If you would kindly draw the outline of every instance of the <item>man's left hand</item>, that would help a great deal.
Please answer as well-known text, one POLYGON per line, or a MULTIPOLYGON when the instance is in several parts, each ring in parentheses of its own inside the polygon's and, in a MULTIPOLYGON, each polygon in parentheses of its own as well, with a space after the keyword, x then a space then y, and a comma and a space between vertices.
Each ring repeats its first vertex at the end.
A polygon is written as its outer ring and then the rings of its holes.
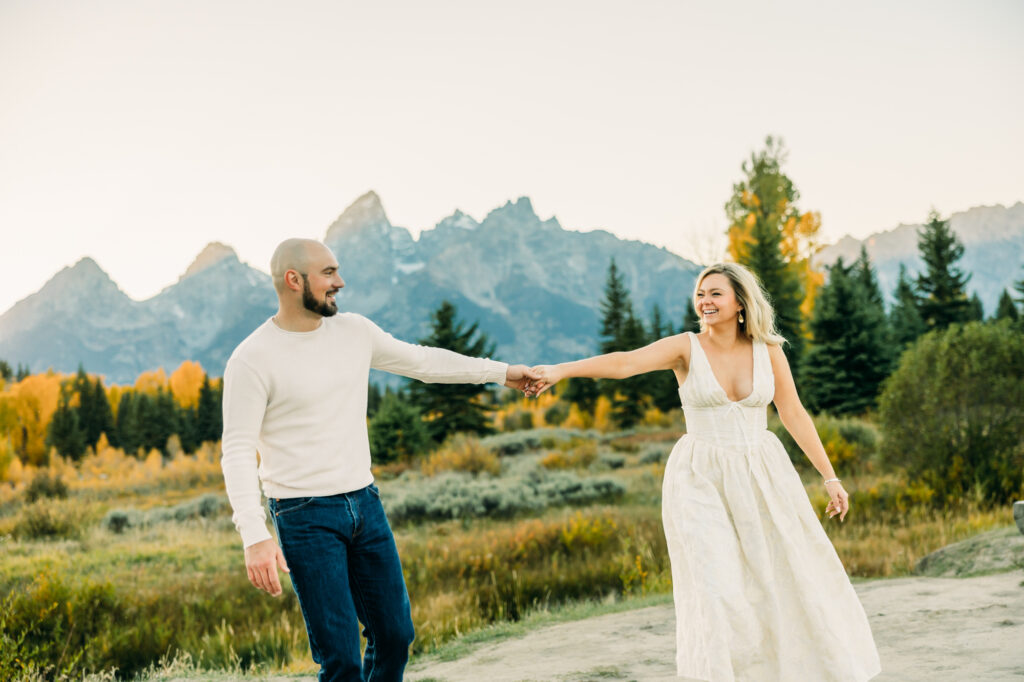
POLYGON ((535 371, 524 365, 509 365, 506 376, 505 386, 519 390, 528 396, 535 395, 533 392, 533 383, 541 378, 535 371))

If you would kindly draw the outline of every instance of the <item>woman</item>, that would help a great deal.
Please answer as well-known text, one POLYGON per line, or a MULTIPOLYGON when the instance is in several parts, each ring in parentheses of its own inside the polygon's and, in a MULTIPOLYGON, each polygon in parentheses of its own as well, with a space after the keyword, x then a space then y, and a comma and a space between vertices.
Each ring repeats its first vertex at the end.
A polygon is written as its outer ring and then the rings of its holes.
POLYGON ((773 399, 782 422, 822 477, 830 498, 826 513, 843 521, 849 509, 849 497, 830 463, 810 418, 800 401, 774 320, 774 313, 754 274, 740 265, 725 263, 707 267, 696 280, 693 304, 701 319, 701 333, 670 336, 635 351, 614 353, 535 369, 542 377, 536 388, 539 393, 567 377, 618 379, 665 368, 676 372, 688 432, 675 445, 667 463, 663 485, 663 519, 671 561, 677 624, 677 672, 681 676, 714 682, 739 681, 863 682, 880 673, 879 659, 865 613, 780 441, 767 428, 766 406, 773 399))

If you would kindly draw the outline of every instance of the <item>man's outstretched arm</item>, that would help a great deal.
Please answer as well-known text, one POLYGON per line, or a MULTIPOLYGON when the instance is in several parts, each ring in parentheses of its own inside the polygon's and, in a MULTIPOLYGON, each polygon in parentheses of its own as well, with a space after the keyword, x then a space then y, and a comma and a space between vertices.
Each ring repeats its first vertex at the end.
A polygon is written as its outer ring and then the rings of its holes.
POLYGON ((428 383, 496 383, 528 392, 532 382, 540 377, 526 365, 513 365, 484 358, 475 358, 459 354, 449 350, 412 344, 398 340, 382 330, 370 320, 364 318, 369 331, 372 349, 371 366, 376 369, 416 379, 428 383))

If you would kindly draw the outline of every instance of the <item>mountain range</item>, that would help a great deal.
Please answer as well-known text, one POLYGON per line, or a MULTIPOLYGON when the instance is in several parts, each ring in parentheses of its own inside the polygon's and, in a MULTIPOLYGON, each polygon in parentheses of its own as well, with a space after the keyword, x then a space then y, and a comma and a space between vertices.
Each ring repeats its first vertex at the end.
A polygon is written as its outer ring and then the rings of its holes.
MULTIPOLYGON (((1013 293, 1013 283, 1024 278, 1024 202, 1018 202, 1008 208, 999 205, 977 207, 961 212, 954 213, 948 217, 951 228, 964 246, 964 255, 956 266, 972 275, 966 287, 970 293, 977 293, 983 304, 987 315, 993 314, 1004 287, 1013 293)), ((840 256, 847 265, 857 259, 862 246, 866 249, 878 276, 881 289, 890 300, 897 284, 900 264, 905 265, 910 275, 916 275, 923 266, 917 247, 917 234, 922 224, 902 224, 893 229, 873 234, 861 241, 848 236, 819 252, 815 260, 818 265, 832 265, 840 256)))
MULTIPOLYGON (((663 248, 618 238, 602 229, 584 233, 564 229, 555 218, 541 220, 525 196, 493 210, 480 222, 458 210, 414 240, 409 230, 391 224, 377 195, 370 191, 355 201, 327 229, 324 240, 337 256, 346 286, 337 296, 340 309, 365 314, 398 338, 414 342, 428 335, 430 315, 444 299, 456 304, 461 320, 476 323, 497 345, 497 358, 513 362, 555 362, 594 353, 600 326, 600 306, 610 261, 614 258, 639 314, 646 319, 656 303, 675 328, 681 325, 687 296, 701 267, 663 248)), ((136 301, 127 296, 90 257, 60 271, 36 293, 20 301, 0 317, 0 358, 13 364, 72 373, 81 365, 115 383, 131 383, 143 370, 176 368, 183 360, 197 360, 211 375, 220 375, 235 345, 276 311, 276 298, 268 275, 240 261, 232 248, 218 242, 207 245, 176 282, 148 300, 136 301)), ((980 207, 951 215, 951 224, 967 248, 960 266, 973 274, 968 289, 978 292, 990 314, 1003 288, 1024 277, 1024 202, 1010 207, 980 207)), ((876 267, 884 293, 893 292, 900 262, 913 274, 920 268, 916 242, 917 225, 902 225, 859 241, 849 236, 822 250, 815 259, 821 265, 856 259, 863 244, 876 267)))
MULTIPOLYGON (((640 314, 645 318, 656 303, 676 328, 681 324, 687 296, 701 267, 661 248, 640 242, 622 240, 603 230, 584 233, 564 230, 556 219, 541 220, 525 196, 492 211, 480 223, 459 210, 414 240, 408 230, 391 224, 376 193, 370 192, 355 200, 327 230, 324 241, 337 256, 347 286, 338 294, 339 309, 365 314, 398 338, 414 342, 428 335, 430 315, 444 299, 456 304, 460 319, 476 323, 497 345, 496 357, 510 362, 555 362, 595 352, 600 320, 600 306, 610 261, 613 257, 640 314)), ((0 358, 38 370, 74 371, 79 364, 115 383, 130 383, 143 371, 160 367, 171 370, 187 359, 199 361, 211 375, 219 375, 236 344, 276 310, 276 298, 268 275, 240 261, 233 249, 215 242, 204 249, 176 283, 146 301, 134 301, 89 257, 57 273, 41 290, 19 302, 0 317, 0 358)))

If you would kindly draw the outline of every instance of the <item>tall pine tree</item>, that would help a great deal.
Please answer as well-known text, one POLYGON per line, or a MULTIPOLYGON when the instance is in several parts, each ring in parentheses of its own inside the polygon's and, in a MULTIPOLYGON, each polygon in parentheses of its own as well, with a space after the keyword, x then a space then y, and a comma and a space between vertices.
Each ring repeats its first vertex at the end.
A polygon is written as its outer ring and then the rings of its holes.
MULTIPOLYGON (((429 435, 436 442, 443 442, 451 433, 466 432, 484 435, 494 431, 489 422, 488 413, 491 409, 483 400, 490 395, 487 386, 479 384, 431 384, 412 382, 409 387, 412 402, 424 417, 429 435)), ((443 301, 431 316, 431 335, 419 340, 420 344, 447 349, 473 357, 493 357, 495 346, 484 333, 479 331, 477 322, 467 326, 457 319, 457 309, 450 301, 443 301)))
POLYGON ((1017 321, 1020 317, 1013 299, 1008 290, 1004 289, 998 303, 995 315, 996 320, 1008 319, 1012 321, 1017 321))
POLYGON ((211 442, 220 441, 223 429, 222 422, 221 390, 213 386, 208 377, 204 376, 200 389, 196 413, 196 429, 195 438, 198 443, 211 442))
POLYGON ((787 155, 781 141, 768 136, 764 150, 753 154, 742 166, 744 180, 733 185, 733 193, 725 208, 729 223, 729 253, 735 261, 746 266, 758 275, 775 310, 778 329, 789 343, 787 355, 795 371, 799 371, 804 349, 804 324, 802 308, 808 293, 807 288, 817 281, 810 267, 810 253, 820 222, 814 213, 801 214, 794 204, 800 196, 793 182, 781 169, 787 155))
POLYGON ((692 296, 688 296, 686 309, 684 316, 681 332, 687 332, 700 333, 700 319, 695 310, 692 296))
POLYGON ((829 270, 827 282, 819 292, 810 326, 813 340, 803 371, 803 394, 811 410, 840 414, 860 414, 873 407, 881 384, 890 371, 892 358, 884 309, 872 300, 875 293, 866 285, 861 262, 847 267, 840 258, 829 270))
POLYGON ((920 302, 913 285, 907 274, 905 266, 901 263, 897 285, 894 295, 894 302, 889 313, 889 325, 897 351, 901 351, 911 344, 928 330, 920 314, 920 302))
POLYGON ((950 227, 948 220, 942 220, 936 211, 930 213, 928 222, 918 233, 918 248, 925 267, 917 278, 917 287, 920 298, 920 313, 928 330, 943 329, 954 323, 965 323, 972 318, 971 304, 966 293, 966 285, 971 277, 956 266, 956 262, 963 256, 964 247, 950 227))
POLYGON ((85 432, 80 423, 78 410, 71 406, 71 397, 73 392, 70 386, 65 385, 61 390, 58 404, 48 427, 46 443, 49 447, 55 448, 59 455, 78 461, 86 451, 86 437, 85 432))

